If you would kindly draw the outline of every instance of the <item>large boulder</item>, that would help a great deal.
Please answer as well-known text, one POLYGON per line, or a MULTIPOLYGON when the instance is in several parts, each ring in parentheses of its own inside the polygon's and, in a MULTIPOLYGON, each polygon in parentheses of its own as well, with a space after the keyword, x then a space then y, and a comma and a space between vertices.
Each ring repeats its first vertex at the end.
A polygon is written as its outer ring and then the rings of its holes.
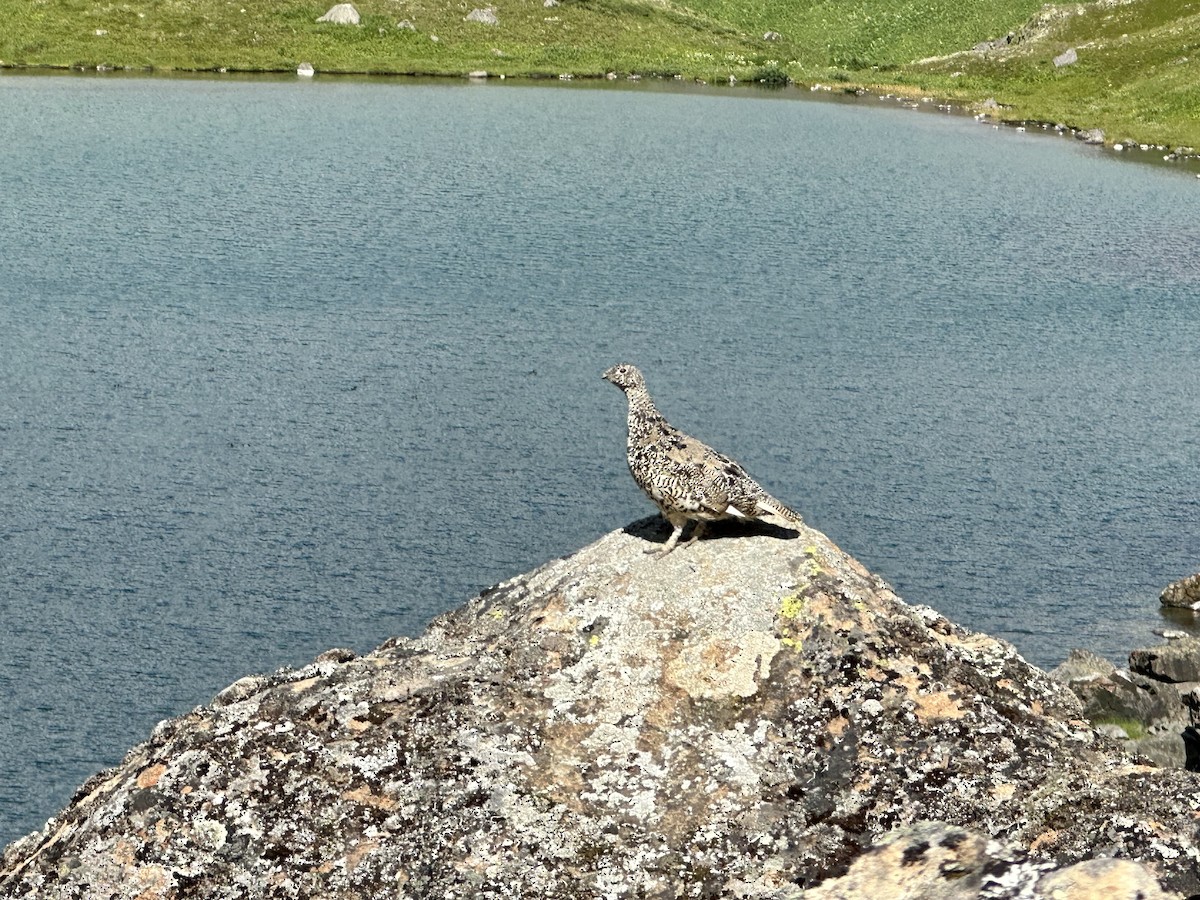
POLYGON ((1003 840, 1049 870, 1101 854, 1139 861, 1171 890, 1200 891, 1196 818, 1200 786, 1189 772, 1137 766, 1090 728, 1070 690, 1026 663, 1010 645, 956 625, 930 608, 910 606, 817 531, 713 529, 713 536, 658 560, 643 552, 665 536, 655 519, 609 535, 572 555, 495 587, 433 623, 419 639, 393 639, 365 657, 333 650, 302 669, 242 679, 201 708, 162 724, 116 768, 93 777, 44 829, 12 844, 0 860, 0 897, 240 897, 781 897, 845 874, 862 852, 894 828, 933 819, 1003 840))

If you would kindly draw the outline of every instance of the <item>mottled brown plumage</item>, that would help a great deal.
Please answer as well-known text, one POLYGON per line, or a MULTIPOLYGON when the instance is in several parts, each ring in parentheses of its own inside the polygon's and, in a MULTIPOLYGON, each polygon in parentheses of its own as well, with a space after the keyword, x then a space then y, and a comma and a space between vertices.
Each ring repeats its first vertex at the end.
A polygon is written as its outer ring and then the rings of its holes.
POLYGON ((632 364, 617 364, 603 373, 603 377, 625 392, 628 400, 628 428, 627 461, 634 479, 656 505, 674 529, 670 538, 657 554, 662 557, 675 548, 688 521, 698 523, 685 546, 700 538, 708 521, 730 518, 757 519, 775 515, 794 527, 803 524, 801 517, 761 488, 738 463, 670 425, 656 408, 648 392, 641 372, 632 364))

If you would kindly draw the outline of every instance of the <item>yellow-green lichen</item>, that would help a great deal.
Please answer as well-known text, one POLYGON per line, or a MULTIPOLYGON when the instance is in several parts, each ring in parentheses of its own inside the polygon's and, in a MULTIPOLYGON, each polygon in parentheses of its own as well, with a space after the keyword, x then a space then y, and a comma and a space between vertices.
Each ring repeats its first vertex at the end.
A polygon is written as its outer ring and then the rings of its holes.
POLYGON ((779 624, 779 639, 782 646, 797 651, 802 650, 802 640, 793 633, 792 624, 803 615, 807 601, 802 592, 798 591, 785 596, 781 600, 778 614, 779 624))
POLYGON ((783 619, 794 620, 802 614, 806 601, 805 597, 798 592, 786 596, 782 598, 779 611, 779 616, 783 619))

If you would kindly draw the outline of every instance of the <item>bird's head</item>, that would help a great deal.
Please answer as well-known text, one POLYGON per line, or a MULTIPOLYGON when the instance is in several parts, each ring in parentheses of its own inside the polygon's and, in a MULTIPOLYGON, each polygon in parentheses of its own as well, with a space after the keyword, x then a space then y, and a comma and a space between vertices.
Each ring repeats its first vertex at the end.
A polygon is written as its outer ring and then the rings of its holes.
POLYGON ((602 377, 624 391, 644 387, 645 383, 641 372, 636 366, 626 363, 621 363, 611 367, 603 373, 602 377))

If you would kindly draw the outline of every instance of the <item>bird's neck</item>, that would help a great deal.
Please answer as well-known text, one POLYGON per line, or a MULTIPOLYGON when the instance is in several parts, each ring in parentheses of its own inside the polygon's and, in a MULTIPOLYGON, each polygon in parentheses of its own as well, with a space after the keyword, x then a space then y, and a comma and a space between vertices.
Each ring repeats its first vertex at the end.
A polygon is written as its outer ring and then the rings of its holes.
POLYGON ((634 387, 627 390, 628 406, 628 426, 630 442, 659 426, 662 421, 662 417, 645 387, 634 387))

